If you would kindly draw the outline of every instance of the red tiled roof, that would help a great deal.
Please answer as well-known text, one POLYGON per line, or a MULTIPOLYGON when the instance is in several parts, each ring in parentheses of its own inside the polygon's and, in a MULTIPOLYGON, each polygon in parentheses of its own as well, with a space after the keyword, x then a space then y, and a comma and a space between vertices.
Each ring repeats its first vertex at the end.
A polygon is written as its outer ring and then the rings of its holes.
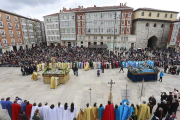
POLYGON ((158 9, 150 8, 139 8, 134 11, 142 10, 149 11, 153 11, 166 12, 178 13, 180 12, 175 11, 171 11, 158 9))
POLYGON ((53 16, 58 16, 59 13, 55 13, 53 14, 52 14, 44 16, 42 17, 53 16))

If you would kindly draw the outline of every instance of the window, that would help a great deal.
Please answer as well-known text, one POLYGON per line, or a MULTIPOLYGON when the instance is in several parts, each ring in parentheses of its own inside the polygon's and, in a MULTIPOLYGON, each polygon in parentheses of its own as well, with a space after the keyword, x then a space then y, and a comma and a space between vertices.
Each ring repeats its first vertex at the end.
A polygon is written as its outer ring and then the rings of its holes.
POLYGON ((128 17, 131 17, 131 13, 128 13, 128 17))
POLYGON ((85 22, 83 20, 82 24, 83 22, 83 26, 85 26, 85 22))
POLYGON ((102 34, 103 33, 103 29, 101 29, 102 34))
POLYGON ((144 12, 143 13, 142 11, 141 16, 144 16, 144 12))
POLYGON ((11 23, 8 23, 8 26, 9 28, 12 27, 11 23))
POLYGON ((14 17, 15 22, 19 22, 18 21, 17 17, 14 17))
POLYGON ((157 13, 157 17, 161 16, 159 15, 161 14, 157 13))
POLYGON ((74 19, 74 16, 72 16, 72 19, 74 19))
POLYGON ((7 40, 5 39, 3 39, 3 44, 7 44, 7 40))
POLYGON ((130 28, 127 28, 127 33, 131 32, 130 31, 130 28))
POLYGON ((9 34, 12 35, 13 33, 12 29, 11 31, 10 29, 9 34))
POLYGON ((11 39, 11 43, 14 44, 15 44, 15 40, 13 39, 11 39))
POLYGON ((5 31, 3 30, 1 30, 1 35, 5 35, 5 31))
POLYGON ((111 36, 108 36, 107 39, 111 39, 111 36))
POLYGON ((3 25, 3 22, 1 20, 0 22, 0 27, 4 26, 3 25))
POLYGON ((88 36, 88 39, 90 39, 90 36, 88 36))
POLYGON ((167 14, 165 14, 165 18, 167 18, 167 14))
POLYGON ((115 32, 117 32, 117 29, 115 29, 115 32))
POLYGON ((82 19, 85 19, 85 17, 86 16, 82 15, 82 19))
POLYGON ((122 21, 122 25, 124 25, 124 21, 122 21))
POLYGON ((103 36, 101 36, 101 39, 103 39, 103 36))
POLYGON ((97 39, 97 36, 94 36, 94 39, 97 39))
POLYGON ((17 31, 17 35, 20 35, 20 31, 17 31))
POLYGON ((80 26, 80 22, 78 22, 78 26, 80 26))
POLYGON ((80 35, 81 33, 81 29, 79 27, 78 32, 80 35))
POLYGON ((78 16, 78 19, 80 19, 80 16, 78 16))
POLYGON ((114 36, 114 39, 117 39, 117 36, 114 36))
POLYGON ((162 29, 164 26, 164 24, 162 24, 161 27, 162 29))
POLYGON ((157 26, 155 22, 154 27, 156 27, 157 26))
POLYGON ((171 18, 174 16, 171 14, 170 17, 171 18))
POLYGON ((131 22, 130 20, 127 21, 128 23, 129 26, 131 22))
POLYGON ((101 45, 103 45, 103 42, 101 42, 101 45))
POLYGON ((8 15, 6 15, 6 19, 9 20, 10 20, 10 16, 8 15))
POLYGON ((18 43, 22 43, 21 39, 17 40, 20 42, 18 43))
POLYGON ((122 18, 125 18, 125 13, 122 13, 122 18))
POLYGON ((94 45, 97 45, 97 42, 94 42, 94 45))
POLYGON ((97 29, 94 29, 94 32, 97 32, 97 29))
POLYGON ((16 24, 16 28, 19 28, 19 24, 16 24))
POLYGON ((124 33, 124 28, 122 28, 121 31, 121 33, 124 33))
MULTIPOLYGON (((67 19, 69 19, 69 15, 67 15, 67 19)), ((56 23, 58 21, 57 19, 56 23)))
POLYGON ((149 25, 149 23, 146 23, 146 27, 150 26, 149 25))

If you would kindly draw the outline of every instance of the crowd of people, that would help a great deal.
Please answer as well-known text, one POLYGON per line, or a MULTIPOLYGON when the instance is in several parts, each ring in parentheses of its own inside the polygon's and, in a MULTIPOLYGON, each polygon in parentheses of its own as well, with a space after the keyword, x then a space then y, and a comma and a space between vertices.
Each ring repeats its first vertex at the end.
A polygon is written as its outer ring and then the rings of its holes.
POLYGON ((143 120, 150 119, 151 114, 153 114, 152 120, 162 120, 163 118, 166 120, 176 120, 177 118, 176 113, 178 109, 179 105, 180 96, 180 92, 174 88, 174 90, 170 92, 167 96, 166 92, 162 92, 161 97, 161 102, 157 104, 155 99, 154 96, 149 97, 149 102, 147 103, 144 101, 140 103, 135 106, 134 104, 130 104, 129 100, 124 100, 119 104, 121 105, 114 105, 109 100, 108 103, 105 107, 101 104, 98 108, 96 103, 91 107, 88 102, 85 109, 80 109, 78 115, 77 113, 77 109, 73 102, 69 107, 67 102, 63 106, 59 101, 57 107, 53 104, 49 106, 47 102, 46 102, 43 107, 42 103, 37 104, 35 103, 31 104, 29 101, 25 100, 23 101, 20 97, 16 97, 13 103, 10 101, 10 97, 6 98, 6 101, 3 97, 0 102, 3 110, 7 111, 9 115, 12 120, 98 120, 96 119, 103 120, 128 120, 126 119, 133 120, 143 120), (153 109, 156 104, 157 106, 155 112, 153 113, 153 109))

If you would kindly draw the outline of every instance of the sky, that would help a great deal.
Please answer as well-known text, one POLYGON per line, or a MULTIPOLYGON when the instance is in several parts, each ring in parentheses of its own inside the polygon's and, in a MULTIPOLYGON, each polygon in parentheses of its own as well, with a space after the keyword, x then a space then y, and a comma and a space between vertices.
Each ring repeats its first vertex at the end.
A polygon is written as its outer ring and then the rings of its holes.
MULTIPOLYGON (((175 11, 180 12, 180 1, 178 0, 173 0, 173 5, 170 1, 162 0, 138 0, 0 0, 0 9, 1 9, 15 13, 27 17, 38 19, 42 21, 44 20, 43 17, 43 16, 59 12, 64 7, 68 8, 66 9, 78 7, 79 5, 85 7, 90 7, 95 5, 98 6, 111 6, 118 5, 121 3, 126 3, 127 6, 134 8, 134 10, 138 8, 142 8, 144 7, 160 9, 165 10, 175 11)), ((180 15, 180 14, 178 14, 178 18, 180 15)))

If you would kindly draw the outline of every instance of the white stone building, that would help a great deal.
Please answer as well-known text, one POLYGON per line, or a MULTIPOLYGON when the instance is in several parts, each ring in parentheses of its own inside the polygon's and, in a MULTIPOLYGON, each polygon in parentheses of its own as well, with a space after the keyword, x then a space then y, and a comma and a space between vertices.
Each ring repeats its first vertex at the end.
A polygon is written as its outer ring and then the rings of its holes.
POLYGON ((76 46, 76 23, 75 25, 76 21, 75 14, 74 12, 60 12, 59 15, 60 30, 61 34, 61 44, 67 46, 76 46))
POLYGON ((58 44, 62 43, 61 42, 60 38, 59 25, 59 13, 54 13, 56 14, 53 14, 45 16, 44 17, 45 30, 46 38, 47 46, 53 45, 57 43, 58 44))

